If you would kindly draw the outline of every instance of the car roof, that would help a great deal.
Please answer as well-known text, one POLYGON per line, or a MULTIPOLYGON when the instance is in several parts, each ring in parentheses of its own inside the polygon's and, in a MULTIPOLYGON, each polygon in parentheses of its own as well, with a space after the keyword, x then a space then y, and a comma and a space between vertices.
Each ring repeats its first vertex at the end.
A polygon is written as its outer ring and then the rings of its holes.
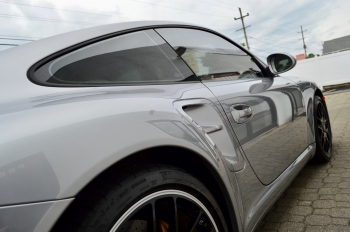
MULTIPOLYGON (((10 101, 10 99, 18 99, 30 92, 33 94, 39 91, 44 91, 42 87, 35 85, 26 77, 28 69, 41 60, 55 53, 72 46, 98 37, 126 30, 147 27, 149 28, 153 26, 189 26, 199 27, 196 25, 187 23, 170 21, 134 21, 130 22, 118 23, 93 27, 65 33, 35 41, 16 47, 0 51, 0 68, 1 72, 0 85, 0 104, 5 101, 10 101), (21 94, 13 94, 14 89, 27 89, 21 94)), ((44 88, 49 92, 59 91, 57 90, 44 88)))

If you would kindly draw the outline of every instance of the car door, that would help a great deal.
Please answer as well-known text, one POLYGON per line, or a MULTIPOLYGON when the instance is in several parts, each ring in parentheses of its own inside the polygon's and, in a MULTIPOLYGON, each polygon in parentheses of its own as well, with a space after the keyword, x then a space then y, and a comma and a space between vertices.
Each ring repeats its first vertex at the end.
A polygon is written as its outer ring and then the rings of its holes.
POLYGON ((299 87, 293 82, 282 77, 264 77, 263 65, 256 59, 226 39, 210 32, 197 29, 181 28, 163 28, 156 30, 175 50, 187 63, 188 65, 217 98, 231 125, 235 134, 239 141, 248 160, 257 176, 263 184, 268 185, 282 173, 307 147, 307 122, 304 101, 299 87))

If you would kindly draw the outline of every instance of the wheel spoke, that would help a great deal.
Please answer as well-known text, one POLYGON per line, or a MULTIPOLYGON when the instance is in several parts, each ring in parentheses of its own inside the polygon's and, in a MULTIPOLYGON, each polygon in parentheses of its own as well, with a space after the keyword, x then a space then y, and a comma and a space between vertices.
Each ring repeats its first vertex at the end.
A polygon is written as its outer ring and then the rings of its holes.
POLYGON ((315 122, 315 134, 317 141, 319 147, 322 153, 323 154, 329 157, 330 157, 331 153, 332 146, 331 135, 331 127, 328 114, 327 111, 326 106, 323 101, 317 101, 316 105, 315 122))
POLYGON ((328 139, 325 144, 326 145, 325 150, 326 153, 328 153, 330 147, 329 144, 328 139))
POLYGON ((322 104, 320 102, 320 110, 322 114, 323 119, 325 115, 325 113, 324 108, 322 104))
POLYGON ((322 125, 319 124, 318 127, 319 128, 321 132, 323 132, 323 128, 322 125))
POLYGON ((327 132, 325 129, 324 137, 326 148, 325 146, 325 151, 327 154, 330 148, 330 141, 328 135, 329 137, 328 133, 328 129, 327 132))
POLYGON ((317 114, 318 118, 322 118, 322 113, 320 107, 318 107, 317 112, 317 114))
POLYGON ((175 224, 176 226, 175 231, 178 232, 179 228, 177 227, 179 227, 178 222, 178 213, 177 209, 176 198, 173 198, 174 202, 175 216, 175 224))
POLYGON ((156 232, 156 217, 155 206, 155 202, 153 201, 151 205, 152 205, 152 212, 153 226, 153 232, 156 232))
POLYGON ((326 148, 325 146, 325 151, 327 154, 330 148, 330 143, 328 139, 327 135, 325 135, 325 142, 326 148))
POLYGON ((321 143, 324 148, 324 136, 322 135, 320 135, 321 143))
POLYGON ((201 201, 190 193, 174 189, 167 189, 165 190, 160 190, 145 196, 130 207, 127 210, 115 223, 113 227, 109 230, 112 232, 134 231, 167 232, 179 232, 186 231, 190 232, 204 231, 218 231, 218 226, 211 213, 201 201))
POLYGON ((199 221, 203 213, 201 210, 193 226, 192 227, 191 231, 190 232, 196 231, 194 230, 196 229, 198 222, 199 224, 199 221))
POLYGON ((324 140, 323 144, 323 148, 326 153, 327 150, 327 142, 324 136, 323 138, 323 142, 324 140))

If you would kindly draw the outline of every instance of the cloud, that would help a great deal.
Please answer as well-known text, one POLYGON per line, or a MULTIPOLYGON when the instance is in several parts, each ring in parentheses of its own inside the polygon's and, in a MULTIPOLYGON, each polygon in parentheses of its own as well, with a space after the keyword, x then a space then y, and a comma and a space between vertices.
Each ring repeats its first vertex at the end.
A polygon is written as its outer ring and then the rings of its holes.
MULTIPOLYGON (((166 20, 188 22, 208 27, 218 31, 240 43, 245 41, 243 31, 235 31, 242 27, 240 20, 234 20, 234 17, 239 17, 238 7, 242 8, 243 15, 250 13, 245 19, 246 26, 251 25, 247 30, 249 44, 255 54, 262 58, 276 52, 287 52, 293 55, 304 52, 300 32, 300 24, 305 31, 306 41, 309 52, 322 53, 321 41, 332 39, 343 36, 349 35, 350 27, 349 22, 350 1, 336 0, 331 1, 323 0, 301 1, 293 1, 281 0, 277 1, 267 0, 263 1, 259 0, 244 1, 242 0, 231 2, 224 0, 211 1, 207 0, 139 0, 117 1, 105 0, 93 1, 77 0, 73 1, 69 0, 50 0, 46 1, 40 0, 16 1, 17 4, 4 3, 8 0, 0 0, 0 15, 1 35, 32 37, 46 37, 70 31, 93 26, 127 21, 142 20, 166 20)), ((25 43, 25 41, 1 40, 1 43, 25 43)), ((9 46, 0 46, 0 50, 9 48, 9 46)))

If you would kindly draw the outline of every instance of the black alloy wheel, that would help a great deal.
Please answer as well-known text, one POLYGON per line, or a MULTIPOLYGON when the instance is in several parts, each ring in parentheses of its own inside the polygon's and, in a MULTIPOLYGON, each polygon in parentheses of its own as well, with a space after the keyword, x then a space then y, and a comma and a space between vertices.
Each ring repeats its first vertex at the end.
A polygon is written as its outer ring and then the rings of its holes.
POLYGON ((314 103, 315 104, 314 111, 315 136, 316 144, 316 149, 315 160, 319 161, 320 162, 327 162, 331 159, 332 153, 332 135, 331 126, 327 109, 324 99, 323 101, 319 96, 315 96, 314 103))
POLYGON ((224 218, 219 206, 210 192, 199 180, 186 172, 175 167, 162 165, 146 164, 121 169, 115 168, 110 172, 100 177, 79 194, 63 216, 58 222, 52 231, 84 231, 122 232, 126 231, 131 232, 215 232, 228 231, 224 218))
POLYGON ((128 232, 145 231, 174 232, 178 231, 209 232, 213 232, 218 231, 218 228, 213 217, 209 211, 197 198, 190 194, 176 189, 166 190, 158 191, 145 197, 132 206, 129 210, 122 215, 109 232, 128 232))

